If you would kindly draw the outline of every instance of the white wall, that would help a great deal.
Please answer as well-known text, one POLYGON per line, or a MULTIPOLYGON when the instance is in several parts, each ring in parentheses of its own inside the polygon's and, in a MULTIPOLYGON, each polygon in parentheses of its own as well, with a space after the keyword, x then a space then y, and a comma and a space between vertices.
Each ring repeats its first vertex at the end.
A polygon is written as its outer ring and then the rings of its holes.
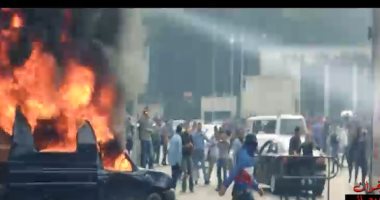
MULTIPOLYGON (((300 94, 301 84, 300 86, 301 72, 301 67, 323 67, 329 59, 338 57, 344 54, 359 54, 370 55, 370 50, 369 46, 284 46, 268 46, 259 48, 260 70, 260 75, 264 76, 285 77, 293 79, 295 84, 294 86, 296 97, 299 102, 301 98, 300 94)), ((298 106, 297 110, 300 111, 300 102, 298 106)))
POLYGON ((207 112, 226 111, 230 111, 233 117, 236 115, 237 107, 237 100, 236 96, 224 96, 222 97, 202 97, 201 100, 201 116, 203 120, 204 118, 204 113, 207 112))
POLYGON ((283 77, 265 76, 249 76, 245 78, 246 82, 246 86, 242 93, 242 116, 246 117, 250 116, 254 114, 259 115, 265 115, 288 114, 294 114, 297 110, 297 95, 295 87, 296 82, 290 78, 283 77))

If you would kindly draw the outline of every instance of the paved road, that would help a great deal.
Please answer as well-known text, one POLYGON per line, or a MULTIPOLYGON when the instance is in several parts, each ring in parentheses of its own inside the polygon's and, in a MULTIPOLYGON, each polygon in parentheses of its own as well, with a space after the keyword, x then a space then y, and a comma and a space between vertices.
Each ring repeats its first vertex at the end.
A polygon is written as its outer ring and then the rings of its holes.
MULTIPOLYGON (((189 193, 181 193, 179 188, 177 184, 177 200, 194 200, 198 199, 207 200, 231 200, 231 195, 230 197, 231 190, 227 191, 226 195, 222 197, 218 196, 217 192, 215 191, 216 183, 216 174, 213 174, 212 179, 212 183, 208 186, 203 185, 203 179, 199 179, 201 184, 195 187, 195 192, 193 193, 187 192, 189 193)), ((352 193, 352 184, 348 184, 348 174, 347 169, 343 169, 336 178, 332 179, 330 183, 330 200, 343 200, 345 194, 352 193)), ((266 192, 264 196, 262 197, 255 193, 255 199, 268 200, 279 200, 280 197, 273 195, 269 192, 266 192)), ((169 167, 157 167, 157 170, 170 174, 170 170, 169 167)), ((327 199, 327 187, 325 187, 324 194, 322 197, 318 198, 318 200, 327 199)), ((296 199, 294 198, 290 198, 290 200, 296 199)))

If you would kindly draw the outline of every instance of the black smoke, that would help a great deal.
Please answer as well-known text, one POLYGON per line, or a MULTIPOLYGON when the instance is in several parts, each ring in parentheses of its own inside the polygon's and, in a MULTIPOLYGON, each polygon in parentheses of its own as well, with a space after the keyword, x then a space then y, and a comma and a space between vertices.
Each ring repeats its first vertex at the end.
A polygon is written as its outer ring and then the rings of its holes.
MULTIPOLYGON (((67 17, 65 17, 65 9, 28 8, 19 10, 24 19, 24 25, 21 31, 21 35, 20 40, 16 43, 12 44, 9 53, 12 66, 21 66, 30 55, 32 41, 37 39, 43 42, 45 51, 52 53, 57 60, 59 66, 63 66, 67 56, 71 56, 76 58, 81 61, 83 65, 93 66, 97 74, 106 74, 110 71, 105 56, 103 52, 102 45, 111 46, 115 46, 117 42, 117 37, 120 20, 118 9, 70 9, 71 15, 69 26, 67 28, 67 17), (69 36, 73 41, 68 44, 62 44, 61 39, 61 34, 66 30, 69 36)), ((2 16, 2 18, 9 18, 9 16, 2 16)), ((2 20, 6 22, 11 20, 2 20)))

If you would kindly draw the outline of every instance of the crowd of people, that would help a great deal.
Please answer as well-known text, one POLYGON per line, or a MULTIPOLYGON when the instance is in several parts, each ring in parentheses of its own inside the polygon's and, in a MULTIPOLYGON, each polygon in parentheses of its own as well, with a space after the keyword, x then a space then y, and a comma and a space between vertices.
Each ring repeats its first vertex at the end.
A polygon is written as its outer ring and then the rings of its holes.
MULTIPOLYGON (((253 156, 256 149, 257 143, 256 139, 252 139, 247 147, 245 135, 243 129, 238 129, 227 126, 213 126, 213 133, 211 137, 207 137, 203 127, 202 123, 194 121, 187 121, 174 128, 170 122, 163 122, 160 118, 151 119, 148 113, 148 110, 144 110, 141 117, 139 118, 137 131, 139 136, 141 150, 140 154, 140 167, 152 169, 157 163, 158 165, 161 157, 161 165, 170 165, 173 183, 172 186, 175 190, 180 179, 181 181, 181 192, 189 191, 194 193, 194 186, 201 183, 201 174, 203 178, 203 184, 209 185, 211 180, 211 176, 216 168, 216 190, 222 196, 226 189, 240 174, 240 170, 248 166, 253 167, 253 163, 249 162, 248 156, 253 156), (245 147, 252 151, 249 155, 240 152, 245 147), (254 143, 255 147, 249 147, 254 143), (163 155, 159 155, 162 151, 163 155)), ((134 128, 128 128, 127 139, 127 149, 130 154, 133 147, 133 142, 134 128)), ((256 183, 255 188, 262 192, 256 183)), ((241 182, 245 184, 244 174, 241 182)), ((238 186, 234 186, 234 190, 239 190, 238 186)))
POLYGON ((311 139, 310 140, 316 147, 321 149, 339 161, 339 167, 343 167, 345 161, 347 164, 349 173, 348 182, 351 182, 353 169, 355 171, 354 182, 357 183, 359 168, 362 174, 361 183, 364 183, 368 174, 368 165, 369 145, 368 145, 370 138, 369 130, 371 130, 369 121, 362 117, 356 116, 350 111, 344 111, 339 119, 332 121, 324 120, 320 118, 315 120, 309 124, 310 134, 311 139))
POLYGON ((251 195, 247 190, 249 186, 257 190, 261 194, 263 193, 253 178, 253 171, 247 172, 243 171, 248 167, 254 168, 254 159, 252 159, 257 148, 257 141, 255 135, 249 134, 246 138, 244 132, 240 130, 234 131, 215 126, 212 138, 207 138, 202 128, 202 123, 194 122, 190 129, 190 122, 186 122, 177 126, 174 135, 170 139, 168 155, 169 163, 171 166, 173 183, 172 187, 175 189, 182 172, 182 192, 186 192, 188 183, 190 192, 194 192, 194 185, 199 184, 199 171, 201 170, 203 174, 204 184, 209 186, 211 174, 216 164, 217 174, 217 186, 216 191, 223 195, 230 184, 235 181, 233 192, 236 196, 251 195), (208 164, 208 171, 206 168, 206 161, 208 164))
MULTIPOLYGON (((224 126, 220 127, 215 126, 211 137, 207 137, 202 127, 202 123, 187 121, 178 125, 174 130, 172 124, 168 121, 164 122, 159 118, 151 119, 146 109, 138 121, 139 125, 137 129, 139 137, 141 149, 140 167, 153 169, 154 164, 158 165, 161 157, 161 165, 170 165, 173 183, 171 187, 176 188, 178 180, 181 180, 181 192, 189 191, 194 193, 194 185, 200 184, 200 172, 202 173, 204 184, 209 185, 213 171, 216 167, 216 190, 222 196, 227 188, 233 180, 239 189, 239 180, 242 188, 250 186, 258 191, 262 194, 262 190, 258 188, 253 177, 250 178, 251 183, 247 184, 245 175, 254 173, 242 173, 247 166, 253 166, 255 163, 250 163, 248 157, 253 157, 257 147, 257 142, 254 134, 247 134, 244 129, 234 128, 224 126), (247 137, 253 135, 254 139, 250 138, 251 143, 255 143, 255 149, 247 146, 247 137), (242 153, 242 150, 247 151, 242 153)), ((304 142, 301 142, 301 136, 300 127, 295 127, 294 134, 289 143, 289 155, 296 155, 313 156, 313 149, 320 149, 339 160, 340 168, 346 160, 349 170, 349 181, 351 181, 351 175, 353 170, 355 170, 355 182, 357 182, 359 168, 362 173, 362 183, 364 183, 367 175, 367 140, 368 130, 366 125, 350 115, 342 115, 342 118, 336 122, 329 122, 318 119, 309 125, 310 132, 306 133, 304 142)), ((127 134, 127 150, 130 152, 133 146, 133 137, 134 131, 132 127, 127 134)))

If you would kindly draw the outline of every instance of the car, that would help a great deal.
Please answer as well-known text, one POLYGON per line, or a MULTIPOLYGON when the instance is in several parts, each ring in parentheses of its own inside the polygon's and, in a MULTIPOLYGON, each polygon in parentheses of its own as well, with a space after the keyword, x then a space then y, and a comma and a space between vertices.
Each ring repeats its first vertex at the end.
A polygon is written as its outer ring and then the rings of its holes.
POLYGON ((292 194, 300 192, 302 190, 311 190, 316 196, 320 196, 324 190, 325 182, 328 177, 326 177, 326 161, 327 159, 323 153, 315 148, 313 151, 313 156, 289 156, 287 150, 284 146, 283 143, 275 140, 269 140, 259 149, 256 163, 254 171, 255 177, 260 184, 268 185, 272 193, 277 194, 292 194))
POLYGON ((176 119, 178 120, 172 120, 172 127, 174 131, 175 131, 178 125, 183 124, 187 121, 180 119, 176 119))
POLYGON ((270 116, 259 116, 251 117, 247 119, 247 131, 256 134, 258 142, 258 146, 259 148, 265 143, 270 140, 275 140, 283 143, 284 149, 288 149, 290 138, 293 136, 295 128, 298 126, 301 132, 301 141, 304 142, 304 136, 308 131, 306 125, 306 121, 302 115, 292 115, 283 114, 275 116, 276 115, 270 116))
MULTIPOLYGON (((90 123, 86 122, 78 131, 77 138, 77 148, 75 152, 41 152, 36 150, 31 133, 30 128, 25 119, 19 117, 16 111, 16 117, 11 145, 11 148, 8 160, 2 163, 0 181, 2 188, 3 199, 10 200, 40 200, 45 199, 104 200, 131 200, 135 199, 148 200, 175 200, 175 195, 174 191, 171 187, 172 180, 170 176, 159 171, 139 169, 132 161, 126 153, 124 156, 132 166, 132 171, 120 171, 108 170, 103 167, 103 163, 98 150, 98 146, 95 139, 95 135, 90 123)), ((117 145, 116 140, 114 144, 110 145, 111 148, 117 145)))

